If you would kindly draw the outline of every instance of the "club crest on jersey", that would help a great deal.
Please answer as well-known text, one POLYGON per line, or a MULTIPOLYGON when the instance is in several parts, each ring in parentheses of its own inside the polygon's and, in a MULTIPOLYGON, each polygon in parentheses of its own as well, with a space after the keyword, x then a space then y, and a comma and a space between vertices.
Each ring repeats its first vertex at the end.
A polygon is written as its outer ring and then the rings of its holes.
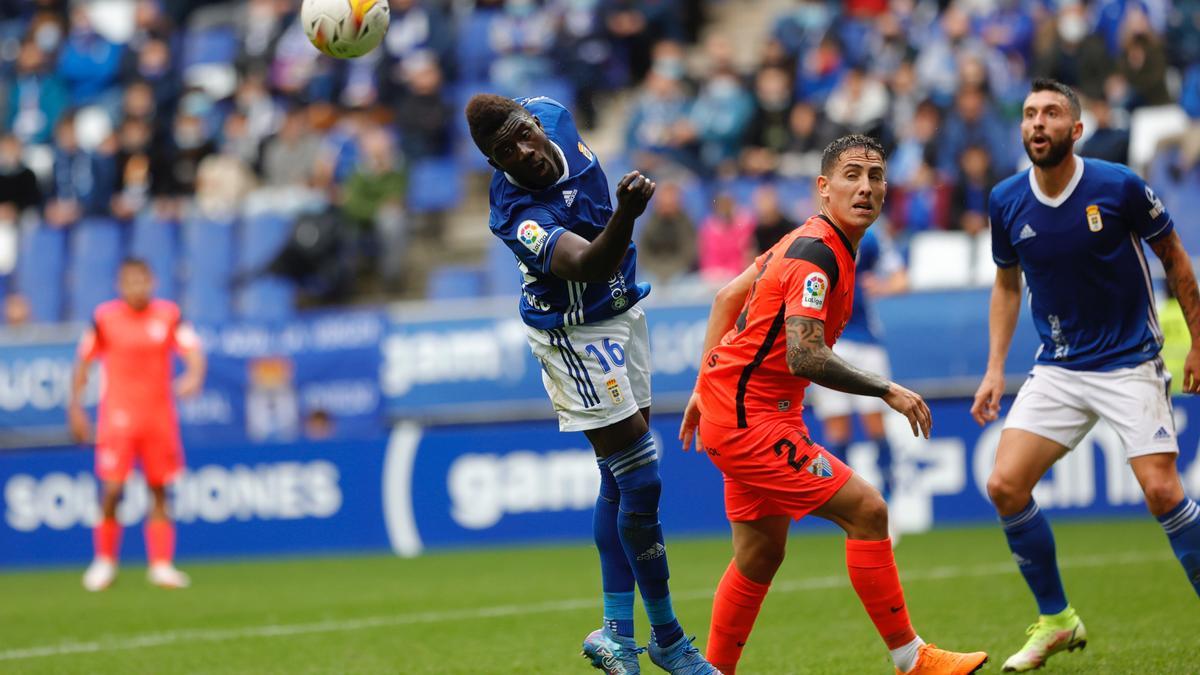
POLYGON ((146 323, 146 332, 154 342, 163 342, 167 337, 169 330, 167 323, 157 320, 146 323))
POLYGON ((548 234, 539 224, 532 220, 528 220, 521 223, 518 227, 517 236, 519 241, 527 248, 535 254, 540 254, 548 238, 548 234))
POLYGON ((818 454, 814 460, 809 464, 806 470, 813 475, 822 478, 828 478, 833 476, 833 471, 832 466, 828 459, 822 454, 818 454))
POLYGON ((1086 214, 1089 230, 1092 232, 1100 232, 1103 228, 1103 223, 1101 217, 1099 206, 1094 204, 1086 207, 1086 214))
POLYGON ((623 395, 617 382, 615 379, 609 379, 606 383, 606 388, 614 404, 619 404, 623 402, 623 395))
POLYGON ((593 155, 584 143, 580 141, 577 146, 580 153, 590 161, 594 160, 593 159, 593 155))
POLYGON ((822 309, 827 295, 829 285, 827 277, 822 272, 812 272, 805 278, 801 302, 801 306, 819 310, 822 309))

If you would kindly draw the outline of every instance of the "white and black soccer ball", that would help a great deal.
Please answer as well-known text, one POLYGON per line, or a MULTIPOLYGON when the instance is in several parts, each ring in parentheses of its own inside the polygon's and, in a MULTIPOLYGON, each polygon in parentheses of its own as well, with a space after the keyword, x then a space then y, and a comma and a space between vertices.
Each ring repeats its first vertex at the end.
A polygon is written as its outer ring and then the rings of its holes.
POLYGON ((390 16, 388 0, 303 0, 300 16, 305 33, 314 46, 327 55, 338 58, 355 58, 365 55, 379 45, 386 33, 390 16))

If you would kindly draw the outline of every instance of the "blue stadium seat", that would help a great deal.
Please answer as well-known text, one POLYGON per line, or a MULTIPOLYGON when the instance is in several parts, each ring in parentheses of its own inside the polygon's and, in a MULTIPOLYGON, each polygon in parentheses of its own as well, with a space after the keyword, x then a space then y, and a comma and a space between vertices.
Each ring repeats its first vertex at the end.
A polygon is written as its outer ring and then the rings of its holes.
POLYGON ((185 32, 181 70, 200 64, 227 64, 235 62, 238 55, 238 43, 236 31, 232 26, 217 26, 209 28, 185 32))
POLYGON ((132 225, 129 247, 129 254, 147 261, 156 277, 156 296, 173 301, 177 300, 179 287, 177 276, 177 268, 178 224, 172 221, 160 219, 154 216, 152 212, 146 212, 135 219, 132 225))
POLYGON ((186 271, 186 282, 182 296, 183 312, 189 319, 198 323, 212 324, 226 321, 232 316, 230 285, 233 269, 233 246, 235 225, 232 220, 214 221, 194 214, 183 223, 183 253, 186 271))
POLYGON ((812 178, 787 178, 779 180, 776 184, 782 211, 800 223, 814 213, 813 202, 813 196, 814 184, 812 178))
POLYGON ((464 265, 448 265, 433 270, 430 275, 426 295, 428 299, 435 300, 478 298, 485 296, 485 272, 480 268, 464 265))
POLYGON ((681 196, 683 209, 691 218, 697 227, 710 213, 712 206, 712 197, 705 183, 697 179, 692 179, 681 182, 681 196))
POLYGON ((76 321, 89 320, 95 308, 101 303, 116 297, 115 280, 120 261, 123 256, 122 233, 120 224, 111 218, 85 218, 70 230, 70 257, 68 271, 69 286, 68 319, 76 321))
POLYGON ((424 213, 444 211, 452 208, 459 204, 463 196, 462 180, 459 169, 454 160, 445 158, 429 158, 414 162, 410 170, 408 190, 408 206, 413 213, 424 213))
POLYGON ((456 61, 459 69, 459 79, 464 80, 484 81, 488 79, 491 65, 496 56, 491 46, 490 35, 491 25, 500 14, 498 9, 477 9, 465 14, 458 28, 456 61))
POLYGON ((65 301, 65 284, 67 252, 67 232, 62 229, 41 226, 29 231, 22 237, 16 272, 16 289, 27 297, 31 305, 33 321, 41 322, 56 322, 62 320, 65 301))
MULTIPOLYGON (((291 235, 293 224, 293 217, 277 210, 260 210, 245 214, 240 230, 237 267, 239 273, 252 273, 263 269, 287 243, 291 235)), ((288 280, 272 276, 257 276, 236 291, 236 304, 239 316, 243 318, 272 321, 289 319, 295 315, 296 286, 288 280)))
POLYGON ((492 242, 489 246, 486 271, 487 279, 487 294, 493 296, 514 296, 520 293, 522 282, 521 273, 518 269, 516 257, 508 247, 494 237, 492 242))

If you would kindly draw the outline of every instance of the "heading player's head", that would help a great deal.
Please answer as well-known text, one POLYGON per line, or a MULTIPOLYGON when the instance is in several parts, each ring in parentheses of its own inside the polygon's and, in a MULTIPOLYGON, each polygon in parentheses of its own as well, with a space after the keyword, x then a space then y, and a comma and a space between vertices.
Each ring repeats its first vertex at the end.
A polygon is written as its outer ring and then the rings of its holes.
POLYGON ((120 298, 135 310, 140 311, 148 306, 153 295, 154 287, 154 276, 148 264, 143 259, 130 257, 123 260, 118 268, 117 287, 120 298))
POLYGON ((839 138, 828 145, 824 150, 821 163, 821 174, 817 179, 817 189, 821 202, 821 211, 841 227, 855 229, 860 234, 877 219, 881 211, 887 187, 884 151, 879 142, 865 135, 853 134, 839 138))
POLYGON ((492 166, 506 172, 524 187, 543 189, 556 183, 563 171, 560 157, 545 132, 539 119, 514 100, 493 94, 477 94, 470 99, 465 111, 472 139, 492 166))
POLYGON ((1023 145, 1030 160, 1036 167, 1047 168, 1058 166, 1073 150, 1073 146, 1082 134, 1081 107, 1078 97, 1071 88, 1053 79, 1039 78, 1032 81, 1031 93, 1024 99, 1021 128, 1023 145))

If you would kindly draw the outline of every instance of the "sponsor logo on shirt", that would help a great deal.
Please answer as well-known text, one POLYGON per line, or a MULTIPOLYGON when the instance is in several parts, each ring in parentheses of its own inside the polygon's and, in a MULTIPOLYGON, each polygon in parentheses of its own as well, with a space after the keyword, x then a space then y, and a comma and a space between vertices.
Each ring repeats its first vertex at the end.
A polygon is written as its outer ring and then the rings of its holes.
POLYGON ((1099 206, 1093 204, 1086 207, 1086 214, 1089 230, 1092 232, 1100 232, 1103 228, 1103 223, 1101 217, 1099 206))
POLYGON ((562 193, 566 206, 568 207, 572 206, 578 192, 578 189, 572 189, 568 190, 563 190, 562 193))
POLYGON ((577 146, 580 153, 590 161, 594 160, 593 159, 593 155, 584 143, 580 141, 577 146))
POLYGON ((1036 231, 1027 223, 1026 223, 1019 233, 1018 238, 1020 240, 1024 240, 1032 238, 1037 235, 1036 231))
POLYGON ((805 277, 801 303, 802 307, 807 307, 819 310, 823 308, 829 286, 828 278, 822 272, 814 272, 805 277))
POLYGON ((549 235, 539 224, 532 220, 528 220, 521 223, 518 227, 517 235, 518 239, 524 246, 535 254, 539 254, 544 247, 549 235))

